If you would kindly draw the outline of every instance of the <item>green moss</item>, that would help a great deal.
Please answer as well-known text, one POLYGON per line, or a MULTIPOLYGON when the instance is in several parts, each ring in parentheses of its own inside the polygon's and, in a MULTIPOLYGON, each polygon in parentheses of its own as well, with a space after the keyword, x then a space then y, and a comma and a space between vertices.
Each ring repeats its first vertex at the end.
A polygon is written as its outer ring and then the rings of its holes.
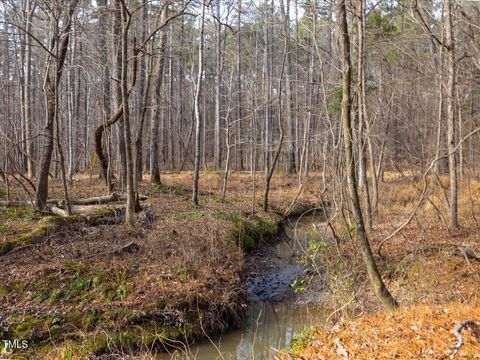
POLYGON ((41 242, 47 235, 56 231, 65 224, 73 222, 78 220, 80 218, 77 216, 72 216, 65 218, 57 216, 47 216, 38 221, 37 227, 29 233, 15 238, 9 241, 3 243, 2 247, 0 249, 0 255, 4 255, 19 245, 34 244, 41 242))
POLYGON ((261 219, 262 218, 255 217, 249 220, 235 214, 230 218, 235 225, 235 228, 233 232, 233 235, 236 240, 238 245, 243 249, 248 251, 254 248, 259 243, 272 237, 278 233, 278 224, 261 219))
POLYGON ((11 325, 8 332, 8 338, 17 339, 28 340, 30 341, 40 339, 44 339, 49 336, 52 336, 52 332, 51 329, 55 319, 53 316, 24 316, 24 317, 14 320, 11 325))
POLYGON ((93 213, 94 216, 104 216, 111 215, 115 213, 115 210, 111 208, 105 207, 107 208, 101 208, 95 209, 95 211, 93 213))
POLYGON ((179 185, 175 185, 157 184, 155 187, 155 191, 161 193, 166 194, 183 195, 189 192, 189 190, 179 185))
POLYGON ((0 234, 7 234, 11 232, 12 231, 12 227, 8 224, 0 224, 0 234))
POLYGON ((2 300, 4 296, 8 294, 8 290, 3 286, 0 285, 0 300, 2 300))
MULTIPOLYGON (((198 314, 192 315, 192 319, 187 318, 186 324, 182 326, 172 325, 162 325, 157 312, 149 314, 142 311, 136 312, 124 306, 111 311, 71 309, 58 319, 51 316, 40 318, 33 316, 27 316, 13 323, 7 336, 11 338, 19 338, 28 340, 31 346, 26 350, 36 355, 48 353, 53 350, 61 358, 83 359, 113 351, 134 351, 169 344, 173 340, 181 340, 201 333, 201 328, 198 324, 198 314), (50 344, 55 344, 54 349, 50 344)), ((191 302, 195 302, 193 296, 191 302)))
POLYGON ((93 330, 98 321, 99 321, 100 317, 99 313, 95 309, 91 309, 86 311, 74 310, 69 311, 66 315, 64 322, 65 324, 75 330, 80 330, 83 332, 87 332, 93 330))
POLYGON ((83 263, 70 260, 65 260, 63 263, 63 267, 64 267, 66 271, 75 274, 79 274, 83 271, 84 271, 86 267, 83 263))
POLYGON ((7 220, 15 220, 20 219, 35 220, 39 219, 40 215, 40 214, 36 212, 32 209, 28 207, 18 207, 13 206, 9 207, 1 207, 0 209, 0 213, 1 217, 7 220))

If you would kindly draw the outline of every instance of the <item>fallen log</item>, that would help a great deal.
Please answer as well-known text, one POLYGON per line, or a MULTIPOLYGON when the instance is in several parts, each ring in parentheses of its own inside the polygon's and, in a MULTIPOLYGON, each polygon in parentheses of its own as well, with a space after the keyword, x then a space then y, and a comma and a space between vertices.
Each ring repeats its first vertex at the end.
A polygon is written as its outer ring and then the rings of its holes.
MULTIPOLYGON (((78 215, 86 217, 95 216, 104 216, 109 215, 116 214, 120 211, 124 210, 126 206, 125 204, 105 204, 101 205, 95 204, 97 205, 71 205, 71 215, 78 215)), ((54 205, 50 205, 49 208, 52 213, 59 216, 64 217, 68 217, 67 211, 59 206, 54 205)), ((148 207, 148 203, 141 203, 140 206, 142 209, 148 207)))
POLYGON ((49 210, 54 214, 58 216, 64 217, 65 218, 69 216, 66 210, 65 210, 54 205, 50 205, 52 206, 48 206, 49 210))
POLYGON ((71 204, 74 205, 88 205, 103 204, 111 202, 115 202, 120 200, 120 195, 116 193, 111 193, 113 194, 103 196, 88 198, 71 200, 71 204))
MULTIPOLYGON (((126 205, 121 204, 117 205, 71 205, 71 215, 91 216, 94 215, 106 215, 115 213, 116 211, 124 209, 126 205)), ((50 211, 56 215, 60 216, 65 218, 69 216, 66 210, 63 209, 54 205, 49 206, 50 211)))
MULTIPOLYGON (((33 206, 32 202, 28 201, 15 201, 11 200, 13 201, 0 201, 0 206, 7 207, 31 207, 33 206)), ((47 204, 54 205, 58 205, 59 201, 60 200, 54 199, 49 199, 47 202, 47 204)))
MULTIPOLYGON (((71 200, 71 204, 74 205, 94 205, 107 204, 113 202, 121 201, 125 201, 127 200, 127 196, 126 194, 122 194, 112 193, 113 194, 96 197, 81 199, 77 199, 71 200)), ((148 199, 148 197, 143 195, 139 195, 139 201, 143 201, 148 199)), ((60 205, 64 204, 62 202, 60 205)))

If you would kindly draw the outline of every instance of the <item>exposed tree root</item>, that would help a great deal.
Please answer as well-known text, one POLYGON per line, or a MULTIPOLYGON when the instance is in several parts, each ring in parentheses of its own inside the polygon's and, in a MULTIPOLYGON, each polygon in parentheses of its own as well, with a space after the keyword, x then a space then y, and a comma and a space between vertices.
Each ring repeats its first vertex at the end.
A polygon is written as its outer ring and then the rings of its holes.
POLYGON ((464 341, 462 336, 461 333, 464 328, 469 329, 473 332, 474 336, 480 341, 480 328, 478 324, 474 321, 472 320, 465 320, 456 325, 453 332, 458 341, 457 344, 452 347, 451 346, 452 351, 450 357, 452 360, 459 351, 464 344, 464 341))

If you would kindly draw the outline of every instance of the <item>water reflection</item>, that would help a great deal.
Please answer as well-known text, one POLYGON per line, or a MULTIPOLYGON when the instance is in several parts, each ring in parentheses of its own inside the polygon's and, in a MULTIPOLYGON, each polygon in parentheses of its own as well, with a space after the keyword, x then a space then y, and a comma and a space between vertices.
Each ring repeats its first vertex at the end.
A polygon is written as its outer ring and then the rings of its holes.
MULTIPOLYGON (((244 360, 251 359, 260 360, 270 358, 279 351, 284 351, 290 347, 293 338, 297 337, 307 328, 316 324, 321 316, 321 311, 317 308, 294 308, 283 303, 256 302, 249 305, 245 326, 241 329, 227 333, 209 342, 202 343, 189 349, 190 354, 176 354, 177 359, 186 359, 209 360, 217 359, 232 360, 244 360)), ((163 359, 175 358, 171 356, 164 355, 163 359)))

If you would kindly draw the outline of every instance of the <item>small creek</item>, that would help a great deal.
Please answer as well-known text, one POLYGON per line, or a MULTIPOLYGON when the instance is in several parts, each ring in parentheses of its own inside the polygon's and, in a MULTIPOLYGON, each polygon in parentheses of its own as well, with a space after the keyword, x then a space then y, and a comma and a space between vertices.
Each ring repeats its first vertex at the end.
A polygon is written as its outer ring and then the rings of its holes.
POLYGON ((326 232, 323 215, 318 214, 305 216, 299 219, 292 218, 287 224, 279 242, 274 245, 263 247, 247 258, 249 298, 244 326, 239 329, 230 331, 222 335, 193 346, 180 355, 171 356, 163 353, 159 359, 186 359, 209 360, 219 359, 230 360, 259 360, 271 358, 277 351, 288 349, 292 340, 299 335, 306 329, 322 321, 326 316, 319 305, 322 293, 322 282, 318 275, 312 276, 310 270, 305 268, 300 262, 308 246, 308 239, 314 236, 319 237, 326 232), (307 275, 312 280, 305 291, 295 292, 290 285, 297 279, 302 279, 307 275))

